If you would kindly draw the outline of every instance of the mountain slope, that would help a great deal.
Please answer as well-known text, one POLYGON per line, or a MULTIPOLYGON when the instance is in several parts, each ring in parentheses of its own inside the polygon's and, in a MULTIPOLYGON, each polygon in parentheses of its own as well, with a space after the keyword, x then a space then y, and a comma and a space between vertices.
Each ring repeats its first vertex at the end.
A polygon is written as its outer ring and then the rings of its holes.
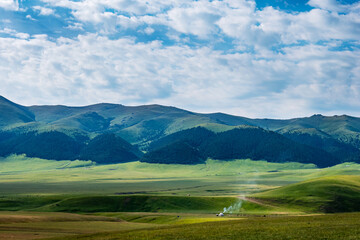
POLYGON ((12 153, 21 154, 25 154, 30 157, 36 157, 48 159, 61 160, 75 160, 84 144, 61 132, 51 131, 53 132, 47 132, 41 133, 31 132, 23 134, 13 134, 5 132, 0 133, 0 143, 0 155, 5 156, 12 153))
POLYGON ((193 128, 180 131, 166 136, 158 140, 151 143, 149 147, 149 150, 155 150, 160 149, 168 145, 178 142, 185 142, 194 147, 197 148, 209 138, 213 138, 216 134, 213 132, 203 127, 195 127, 197 128, 193 128))
POLYGON ((272 162, 290 162, 313 163, 320 167, 325 167, 337 164, 339 161, 324 151, 300 144, 290 140, 279 134, 256 127, 244 127, 218 133, 216 137, 209 139, 201 145, 200 149, 208 156, 215 159, 231 159, 240 158, 244 159, 249 158, 255 160, 266 160, 272 162))
MULTIPOLYGON (((331 166, 340 163, 341 161, 333 157, 327 152, 297 143, 279 134, 256 127, 242 126, 224 132, 214 133, 202 127, 184 130, 167 136, 151 144, 150 147, 151 151, 145 155, 142 161, 150 162, 173 163, 184 163, 182 155, 189 152, 190 146, 193 150, 192 154, 200 156, 204 159, 209 158, 224 160, 249 158, 255 160, 266 160, 270 162, 290 162, 313 163, 321 167, 331 166)), ((198 160, 191 164, 199 163, 198 160)))
POLYGON ((345 115, 337 116, 337 115, 330 117, 318 114, 310 117, 303 118, 299 118, 287 120, 268 120, 256 119, 251 121, 251 123, 261 127, 282 133, 285 133, 290 131, 306 129, 312 128, 317 130, 328 135, 337 140, 351 145, 359 149, 360 147, 360 119, 353 117, 345 115))
POLYGON ((26 123, 30 122, 35 121, 35 117, 33 113, 29 111, 26 107, 21 106, 10 101, 1 96, 0 97, 0 128, 3 127, 18 123, 26 123))
POLYGON ((325 151, 329 153, 338 159, 340 159, 344 162, 358 162, 360 158, 360 150, 350 144, 345 143, 333 138, 326 134, 318 133, 318 130, 314 135, 306 129, 302 129, 300 130, 296 130, 283 133, 283 137, 284 136, 296 142, 310 146, 314 146, 325 151))
MULTIPOLYGON (((87 142, 89 138, 93 138, 104 133, 112 133, 130 143, 135 144, 142 150, 146 152, 152 151, 169 143, 175 143, 178 138, 184 140, 185 136, 170 135, 185 130, 201 126, 209 130, 204 136, 195 134, 188 136, 186 142, 192 147, 203 153, 207 150, 207 155, 218 157, 249 156, 259 158, 266 156, 273 159, 289 159, 307 161, 311 159, 300 154, 294 154, 306 145, 312 149, 318 149, 312 154, 321 159, 328 158, 328 162, 340 162, 349 161, 360 162, 360 118, 352 117, 344 115, 340 116, 327 117, 320 115, 316 115, 306 118, 298 118, 285 120, 267 119, 253 119, 220 113, 206 114, 196 113, 172 107, 158 105, 128 106, 104 103, 80 107, 56 106, 36 106, 26 107, 18 105, 0 96, 0 130, 7 130, 9 134, 15 133, 21 135, 31 132, 38 133, 51 132, 55 131, 63 133, 79 142, 87 142), (230 139, 230 147, 224 142, 224 149, 237 145, 236 149, 228 149, 237 154, 228 153, 228 156, 221 152, 215 153, 216 144, 208 150, 204 149, 198 149, 201 145, 195 141, 200 141, 199 137, 207 138, 214 134, 220 134, 218 138, 224 138, 219 142, 223 142, 228 138, 220 133, 240 128, 244 125, 266 129, 283 135, 292 142, 279 147, 285 140, 277 140, 276 144, 267 144, 267 148, 256 136, 248 135, 249 141, 243 141, 240 135, 236 141, 230 139), (247 154, 239 154, 246 147, 251 147, 253 152, 248 151, 247 154), (283 149, 282 156, 278 155, 279 149, 283 149), (159 146, 154 146, 155 141, 159 146), (273 151, 271 157, 269 151, 273 151)), ((304 150, 308 154, 311 150, 304 150)))
POLYGON ((59 120, 55 121, 50 124, 50 126, 54 128, 59 129, 63 128, 64 129, 68 128, 79 129, 88 132, 97 132, 107 130, 110 125, 110 120, 106 119, 95 112, 85 112, 79 114, 73 115, 69 117, 63 118, 59 120))
POLYGON ((93 139, 82 149, 80 154, 79 159, 86 160, 91 160, 101 164, 121 163, 134 161, 138 160, 142 153, 135 147, 121 138, 115 135, 116 134, 107 133, 98 136, 93 139))
POLYGON ((150 152, 144 155, 144 157, 140 160, 143 162, 153 163, 174 164, 195 164, 204 163, 206 159, 200 151, 186 142, 174 142, 164 147, 150 152))
POLYGON ((20 154, 25 154, 30 157, 37 157, 46 159, 61 160, 77 160, 75 159, 90 160, 101 164, 120 163, 133 161, 137 161, 143 154, 137 148, 114 134, 110 133, 101 134, 91 140, 84 138, 73 138, 61 132, 53 131, 40 133, 34 132, 22 133, 22 134, 7 132, 0 132, 0 156, 6 156, 13 153, 20 154))

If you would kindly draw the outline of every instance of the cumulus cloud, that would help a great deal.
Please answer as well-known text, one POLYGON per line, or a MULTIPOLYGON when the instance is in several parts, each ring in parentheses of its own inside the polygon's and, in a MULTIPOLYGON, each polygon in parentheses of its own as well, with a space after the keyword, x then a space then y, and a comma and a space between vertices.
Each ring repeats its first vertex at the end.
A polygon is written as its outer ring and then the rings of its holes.
POLYGON ((26 15, 26 18, 33 21, 36 21, 36 19, 35 19, 30 15, 26 15))
POLYGON ((219 13, 215 10, 218 10, 206 2, 200 1, 198 2, 194 2, 186 7, 177 7, 170 10, 167 14, 168 20, 167 24, 173 28, 177 31, 182 33, 191 34, 204 38, 211 34, 216 32, 215 23, 220 17, 219 13))
POLYGON ((115 102, 132 105, 136 104, 157 103, 181 107, 193 110, 208 111, 223 111, 234 114, 256 117, 287 117, 312 114, 315 110, 311 107, 320 101, 326 105, 331 102, 333 106, 348 104, 350 110, 354 111, 360 107, 359 84, 360 70, 359 51, 351 52, 331 51, 326 47, 312 45, 285 49, 283 54, 264 59, 245 53, 224 53, 204 47, 194 49, 186 46, 165 46, 157 41, 146 43, 137 43, 126 38, 114 40, 92 34, 90 35, 81 35, 76 39, 59 38, 56 42, 49 41, 46 36, 34 36, 29 40, 0 38, 0 74, 3 78, 0 93, 23 104, 61 104, 80 105, 99 102, 115 102))
POLYGON ((144 32, 149 35, 153 34, 155 31, 153 28, 149 27, 148 27, 144 29, 144 32))
POLYGON ((66 27, 67 29, 76 30, 80 30, 84 31, 83 24, 81 23, 76 22, 71 24, 70 24, 66 27))
MULTIPOLYGON (((360 114, 360 40, 360 3, 342 4, 334 0, 311 0, 307 3, 313 8, 307 11, 286 11, 270 6, 258 9, 254 0, 151 0, 147 1, 137 0, 41 0, 44 4, 30 7, 44 16, 37 22, 51 14, 64 14, 59 36, 36 35, 22 32, 4 21, 0 42, 0 66, 1 86, 0 93, 23 104, 59 104, 80 105, 99 102, 116 102, 124 104, 139 104, 156 103, 181 107, 196 111, 209 112, 219 111, 254 117, 293 117, 313 114, 314 112, 360 114)), ((18 7, 17 2, 11 1, 14 7, 6 8, 14 10, 18 7)), ((34 20, 28 11, 26 18, 34 20)))
POLYGON ((360 4, 359 2, 351 4, 342 4, 335 0, 311 0, 307 3, 311 6, 322 9, 330 11, 339 12, 347 12, 352 11, 355 9, 359 10, 360 4))
POLYGON ((39 6, 34 6, 33 9, 38 11, 39 13, 39 15, 49 16, 50 15, 55 15, 55 11, 53 9, 39 6))
POLYGON ((30 37, 30 35, 26 33, 17 32, 16 30, 7 28, 3 28, 5 29, 0 29, 0 33, 4 33, 9 35, 15 37, 23 39, 26 39, 30 37))
POLYGON ((14 11, 19 10, 19 4, 17 0, 4 0, 0 1, 0 8, 3 8, 7 10, 12 10, 14 11))
MULTIPOLYGON (((304 41, 316 42, 332 39, 338 39, 342 40, 357 39, 360 33, 360 2, 349 5, 343 5, 334 0, 311 0, 307 3, 315 8, 307 12, 287 12, 276 9, 270 6, 263 9, 257 9, 255 1, 246 0, 202 1, 193 1, 189 0, 173 1, 154 0, 150 1, 106 0, 92 0, 76 1, 63 0, 59 1, 51 0, 42 0, 48 4, 71 9, 74 17, 81 22, 94 24, 100 32, 112 34, 120 29, 132 29, 148 27, 155 29, 155 26, 163 25, 182 34, 194 35, 201 39, 208 39, 230 37, 237 43, 252 48, 271 48, 275 45, 292 44, 304 41)), ((172 32, 168 34, 175 36, 172 32)))

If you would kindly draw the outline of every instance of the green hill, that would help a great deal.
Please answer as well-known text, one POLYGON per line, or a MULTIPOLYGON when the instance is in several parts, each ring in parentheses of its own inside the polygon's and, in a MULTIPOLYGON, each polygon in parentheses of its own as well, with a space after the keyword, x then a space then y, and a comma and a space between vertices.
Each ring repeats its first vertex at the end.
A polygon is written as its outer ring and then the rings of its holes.
POLYGON ((251 123, 264 128, 283 133, 295 130, 301 130, 305 129, 312 128, 342 142, 350 144, 357 148, 360 148, 360 123, 359 118, 349 116, 345 115, 337 116, 339 115, 331 116, 325 116, 318 114, 310 117, 302 118, 298 118, 286 120, 273 120, 255 119, 251 121, 251 123))
POLYGON ((34 114, 25 107, 21 106, 10 101, 1 96, 0 97, 0 128, 8 126, 13 124, 20 123, 26 123, 30 122, 35 121, 35 117, 34 114))
POLYGON ((100 132, 106 130, 110 125, 110 119, 106 119, 95 112, 86 112, 79 114, 75 115, 55 121, 50 124, 51 127, 57 129, 64 129, 68 128, 79 129, 83 131, 90 132, 100 132))
POLYGON ((40 133, 34 132, 30 132, 22 134, 17 134, 6 132, 0 132, 0 156, 5 156, 12 153, 21 154, 25 154, 30 157, 38 157, 47 159, 62 160, 75 160, 83 146, 83 143, 75 140, 75 139, 63 133, 55 131, 47 132, 40 133))
POLYGON ((149 147, 149 150, 155 150, 163 148, 171 144, 173 144, 177 142, 185 142, 194 147, 197 148, 208 139, 211 138, 215 137, 216 135, 215 133, 203 127, 195 127, 197 128, 193 128, 180 131, 166 136, 158 140, 151 143, 149 147))
POLYGON ((340 160, 335 158, 328 153, 324 151, 292 141, 282 135, 256 127, 246 126, 242 126, 226 131, 215 133, 202 127, 198 127, 177 132, 152 143, 150 146, 151 151, 145 155, 141 161, 161 163, 185 163, 190 164, 201 163, 204 159, 208 158, 224 160, 237 159, 241 159, 266 160, 270 162, 290 162, 313 163, 320 167, 332 166, 341 162, 340 160), (191 163, 190 159, 195 161, 191 163))
POLYGON ((320 167, 332 166, 338 163, 338 160, 333 157, 329 154, 319 149, 317 149, 294 142, 279 134, 274 132, 265 130, 257 127, 246 127, 236 128, 228 131, 217 133, 216 137, 208 139, 202 144, 200 148, 204 153, 207 156, 214 159, 224 159, 249 158, 255 160, 266 160, 270 162, 290 162, 313 163, 320 167))
POLYGON ((206 159, 202 153, 197 149, 186 142, 174 142, 176 143, 171 143, 162 148, 152 151, 144 155, 144 156, 141 160, 142 162, 153 163, 177 164, 195 164, 204 163, 206 159))
POLYGON ((298 183, 289 185, 265 192, 254 194, 250 196, 260 199, 271 202, 275 204, 287 205, 291 208, 305 209, 306 211, 325 212, 331 213, 332 212, 349 212, 360 211, 360 176, 351 176, 346 175, 342 176, 338 176, 324 177, 298 183))
POLYGON ((101 164, 121 163, 134 161, 138 160, 142 153, 135 147, 130 144, 120 137, 114 134, 110 133, 106 133, 98 136, 93 139, 82 149, 80 154, 79 159, 84 160, 91 160, 101 164))
MULTIPOLYGON (((220 142, 233 139, 232 137, 225 137, 243 126, 260 128, 280 134, 291 140, 290 142, 283 139, 274 134, 277 138, 276 142, 264 145, 264 141, 258 141, 257 135, 247 135, 248 142, 241 135, 230 144, 222 143, 224 147, 233 151, 226 154, 221 152, 213 152, 219 148, 213 145, 209 150, 198 149, 202 155, 205 150, 209 156, 222 159, 234 157, 238 158, 275 159, 290 159, 290 161, 314 162, 308 156, 312 151, 313 158, 318 158, 321 166, 326 166, 347 161, 360 162, 360 118, 343 115, 330 117, 316 115, 309 117, 284 120, 268 119, 253 119, 220 113, 206 114, 195 113, 174 107, 155 105, 133 106, 126 106, 119 104, 104 103, 80 107, 56 106, 33 106, 27 107, 19 105, 1 97, 0 102, 0 130, 18 134, 52 132, 61 132, 81 143, 104 133, 112 133, 130 143, 135 144, 144 152, 148 152, 165 145, 176 142, 178 137, 183 140, 184 136, 176 135, 171 135, 182 131, 200 126, 206 128, 211 134, 216 133, 220 142), (237 154, 249 147, 247 154, 237 154), (268 157, 272 148, 272 156, 268 157), (163 138, 170 135, 169 138, 163 138)), ((193 135, 192 137, 188 136, 186 142, 195 148, 200 147, 198 135, 193 135), (190 139, 194 143, 189 143, 190 139)), ((14 153, 6 149, 1 149, 5 152, 14 153)), ((203 137, 202 132, 199 137, 203 137)))
POLYGON ((296 130, 283 133, 283 137, 284 136, 296 142, 310 146, 314 146, 327 152, 338 159, 344 162, 355 162, 359 161, 360 157, 360 150, 352 145, 345 143, 333 138, 330 136, 314 129, 299 129, 301 130, 296 130))
POLYGON ((104 164, 129 162, 138 160, 142 155, 138 148, 132 145, 120 137, 112 133, 107 133, 101 134, 90 140, 84 137, 71 137, 61 132, 56 131, 44 132, 31 132, 23 133, 1 132, 0 130, 0 156, 6 156, 14 153, 19 154, 25 154, 30 157, 37 157, 46 159, 61 160, 74 160, 78 159, 87 160, 91 160, 95 162, 104 164))

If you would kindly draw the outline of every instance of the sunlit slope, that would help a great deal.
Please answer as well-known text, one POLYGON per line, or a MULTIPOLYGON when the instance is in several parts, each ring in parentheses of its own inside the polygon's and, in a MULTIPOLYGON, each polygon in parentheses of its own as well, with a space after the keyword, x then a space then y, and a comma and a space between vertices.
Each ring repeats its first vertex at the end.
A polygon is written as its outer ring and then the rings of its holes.
POLYGON ((282 133, 291 132, 295 130, 299 132, 307 132, 306 128, 307 129, 315 129, 317 133, 316 134, 320 136, 324 134, 340 141, 341 142, 346 143, 358 148, 360 147, 360 123, 359 118, 354 117, 345 115, 338 116, 336 115, 331 117, 327 116, 318 115, 314 115, 310 117, 290 119, 288 120, 257 119, 250 120, 252 124, 268 129, 275 131, 278 131, 282 133))
POLYGON ((290 207, 306 209, 310 211, 331 212, 345 212, 360 211, 360 176, 349 176, 345 175, 343 176, 331 176, 319 178, 286 186, 260 193, 254 194, 250 197, 253 197, 269 201, 278 204, 284 204, 290 207))
POLYGON ((89 133, 103 131, 110 131, 116 133, 131 143, 144 143, 173 132, 193 127, 205 122, 211 122, 210 118, 184 110, 172 107, 158 105, 130 106, 125 106, 118 104, 109 104, 104 103, 81 107, 53 106, 33 106, 28 108, 36 115, 36 120, 47 125, 41 129, 55 129, 59 131, 67 130, 78 131, 85 133, 89 133))

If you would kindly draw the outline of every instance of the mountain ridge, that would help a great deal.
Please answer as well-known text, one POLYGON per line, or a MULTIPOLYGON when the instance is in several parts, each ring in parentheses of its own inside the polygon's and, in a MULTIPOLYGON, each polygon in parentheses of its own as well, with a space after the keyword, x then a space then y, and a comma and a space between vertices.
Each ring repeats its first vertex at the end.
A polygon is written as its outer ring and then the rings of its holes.
MULTIPOLYGON (((21 134, 29 132, 36 132, 40 133, 54 131, 63 133, 75 139, 91 139, 103 134, 111 133, 138 147, 144 152, 150 151, 152 143, 172 134, 185 130, 203 126, 214 132, 222 132, 243 126, 252 126, 275 132, 297 143, 316 148, 342 159, 339 162, 350 161, 360 162, 360 118, 344 115, 325 116, 318 114, 303 118, 281 119, 258 118, 254 119, 222 113, 198 113, 174 107, 155 104, 135 106, 126 106, 121 104, 105 103, 94 104, 86 106, 45 105, 23 106, 12 102, 4 97, 0 97, 0 131, 6 131, 21 134), (320 146, 312 146, 317 144, 320 146)), ((179 146, 183 146, 191 152, 192 150, 185 144, 178 145, 172 148, 179 150, 179 146)))

